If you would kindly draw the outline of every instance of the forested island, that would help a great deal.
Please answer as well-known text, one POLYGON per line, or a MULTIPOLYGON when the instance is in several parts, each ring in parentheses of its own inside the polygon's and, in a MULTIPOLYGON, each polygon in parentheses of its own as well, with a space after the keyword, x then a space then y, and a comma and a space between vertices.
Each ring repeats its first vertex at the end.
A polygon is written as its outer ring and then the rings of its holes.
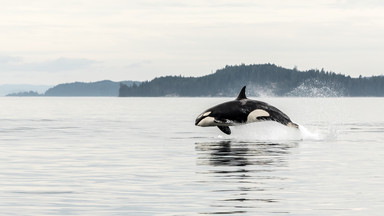
POLYGON ((247 85, 247 91, 249 95, 255 96, 322 97, 339 97, 343 96, 356 97, 370 96, 379 97, 384 96, 384 76, 361 77, 355 78, 332 72, 316 69, 304 71, 300 71, 295 68, 289 69, 277 66, 274 64, 262 64, 246 65, 242 64, 240 65, 230 66, 217 70, 215 73, 200 77, 168 76, 156 78, 152 80, 129 86, 122 83, 120 84, 119 97, 142 97, 153 96, 157 97, 168 96, 185 96, 189 97, 210 96, 212 97, 233 96, 237 95, 242 86, 247 85))
POLYGON ((5 96, 20 97, 33 97, 40 96, 42 95, 35 91, 22 91, 24 92, 12 93, 8 94, 5 96))

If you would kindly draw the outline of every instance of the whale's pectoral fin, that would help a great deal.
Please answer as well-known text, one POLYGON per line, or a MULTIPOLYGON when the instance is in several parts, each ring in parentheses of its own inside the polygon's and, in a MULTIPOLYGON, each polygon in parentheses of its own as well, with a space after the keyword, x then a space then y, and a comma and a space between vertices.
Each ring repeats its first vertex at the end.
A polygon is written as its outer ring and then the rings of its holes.
POLYGON ((229 127, 227 126, 217 126, 221 131, 228 135, 232 134, 231 133, 231 131, 229 127))

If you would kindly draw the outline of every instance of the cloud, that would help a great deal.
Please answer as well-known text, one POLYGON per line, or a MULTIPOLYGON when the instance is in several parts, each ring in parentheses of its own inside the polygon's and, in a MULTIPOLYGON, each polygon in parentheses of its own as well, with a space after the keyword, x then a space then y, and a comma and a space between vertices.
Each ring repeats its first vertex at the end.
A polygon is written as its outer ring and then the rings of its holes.
POLYGON ((82 58, 65 58, 63 57, 51 60, 48 60, 40 62, 25 62, 21 57, 7 56, 0 56, 0 72, 19 71, 32 71, 49 72, 53 72, 70 71, 82 69, 87 68, 98 62, 93 60, 82 58))
POLYGON ((0 66, 6 65, 7 64, 14 63, 22 61, 22 58, 18 57, 10 56, 0 56, 0 66))
POLYGON ((373 8, 384 7, 384 2, 381 0, 367 0, 363 1, 357 0, 344 0, 340 1, 334 1, 332 5, 335 5, 344 8, 373 8))
POLYGON ((143 61, 134 62, 126 66, 126 68, 135 68, 142 67, 146 65, 151 64, 151 61, 147 60, 143 60, 143 61))
POLYGON ((1 81, 6 83, 18 78, 30 83, 33 77, 41 84, 43 77, 50 83, 63 80, 96 79, 96 74, 103 79, 125 79, 148 80, 160 75, 178 74, 198 76, 203 75, 226 65, 244 63, 249 64, 269 62, 288 67, 298 65, 301 69, 322 68, 355 76, 361 74, 382 74, 384 23, 384 1, 376 0, 317 0, 313 1, 295 0, 288 1, 280 0, 273 1, 261 0, 201 0, 191 1, 169 0, 117 0, 112 4, 104 0, 65 1, 53 0, 40 0, 36 1, 25 1, 22 6, 16 1, 5 1, 0 10, 0 19, 7 21, 1 23, 0 45, 3 50, 0 54, 0 64, 1 81), (79 54, 87 58, 78 58, 79 54), (18 55, 23 57, 1 55, 6 55, 18 55), (66 77, 61 74, 65 71, 66 77), (96 59, 103 62, 91 60, 96 59))

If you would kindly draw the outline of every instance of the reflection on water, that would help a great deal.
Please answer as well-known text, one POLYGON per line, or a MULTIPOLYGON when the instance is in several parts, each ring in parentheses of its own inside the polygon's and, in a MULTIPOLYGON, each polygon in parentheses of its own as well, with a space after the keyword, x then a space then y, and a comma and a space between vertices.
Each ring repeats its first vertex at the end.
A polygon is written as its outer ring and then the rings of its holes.
POLYGON ((209 197, 216 197, 208 206, 209 212, 202 212, 202 214, 234 214, 255 212, 257 208, 269 206, 273 209, 273 204, 279 201, 279 193, 284 190, 283 182, 289 179, 282 174, 284 170, 289 164, 288 157, 292 148, 296 147, 298 144, 294 142, 290 143, 272 143, 264 142, 246 143, 230 141, 196 143, 195 148, 198 154, 197 165, 205 168, 199 174, 204 175, 205 183, 211 185, 216 185, 206 193, 210 193, 209 197), (273 173, 279 171, 278 176, 273 173))
POLYGON ((219 142, 196 143, 196 151, 199 153, 198 162, 200 165, 223 166, 244 166, 251 165, 274 166, 282 166, 286 163, 284 155, 289 154, 289 149, 298 145, 295 143, 272 143, 264 142, 246 143, 227 141, 221 141, 219 142))

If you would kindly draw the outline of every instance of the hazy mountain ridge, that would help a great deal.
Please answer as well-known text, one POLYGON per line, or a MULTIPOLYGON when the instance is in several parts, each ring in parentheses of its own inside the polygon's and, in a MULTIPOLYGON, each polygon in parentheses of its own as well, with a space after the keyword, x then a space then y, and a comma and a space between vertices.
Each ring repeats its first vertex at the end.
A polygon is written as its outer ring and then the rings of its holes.
POLYGON ((121 84, 128 86, 134 84, 138 84, 141 82, 133 81, 128 81, 116 82, 108 80, 102 80, 104 81, 91 82, 85 83, 87 82, 77 82, 60 84, 50 88, 40 95, 38 92, 32 91, 24 91, 16 93, 9 94, 6 96, 74 96, 72 97, 81 96, 87 96, 94 97, 101 96, 110 97, 114 97, 118 96, 119 89, 121 84))
POLYGON ((134 83, 139 83, 134 81, 128 81, 116 82, 108 80, 102 80, 104 81, 91 82, 87 83, 81 82, 68 83, 62 84, 57 85, 49 89, 45 92, 44 96, 114 96, 118 96, 118 92, 120 87, 120 83, 130 86, 134 83))
POLYGON ((4 85, 0 85, 0 96, 10 95, 11 94, 16 94, 22 92, 28 92, 32 91, 38 94, 42 94, 43 93, 52 86, 46 85, 39 85, 21 84, 2 84, 4 85))

